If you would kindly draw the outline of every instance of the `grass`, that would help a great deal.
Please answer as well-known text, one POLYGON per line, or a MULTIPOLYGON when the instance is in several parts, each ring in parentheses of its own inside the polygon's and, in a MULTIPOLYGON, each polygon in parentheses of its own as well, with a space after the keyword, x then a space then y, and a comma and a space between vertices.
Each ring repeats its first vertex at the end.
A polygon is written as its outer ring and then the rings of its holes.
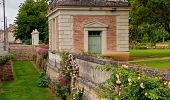
POLYGON ((133 61, 138 60, 147 60, 149 57, 149 60, 147 61, 142 61, 130 62, 131 64, 135 64, 149 67, 154 68, 156 68, 164 70, 168 68, 169 66, 170 68, 170 59, 169 60, 167 59, 160 59, 164 57, 168 57, 170 58, 170 49, 152 49, 140 50, 136 50, 132 49, 134 50, 130 50, 130 60, 135 60, 133 61), (157 59, 154 59, 155 58, 157 59))
POLYGON ((142 65, 140 66, 145 66, 158 69, 165 70, 170 67, 170 60, 153 60, 149 61, 144 61, 134 62, 130 62, 131 64, 142 65))
POLYGON ((15 73, 15 80, 13 81, 4 82, 3 85, 3 90, 1 94, 0 95, 0 100, 55 100, 55 96, 51 93, 49 92, 48 88, 44 88, 38 87, 37 82, 39 76, 39 72, 37 71, 32 63, 33 62, 27 61, 14 61, 13 64, 14 69, 15 73))
POLYGON ((166 57, 170 57, 170 49, 158 49, 144 50, 136 50, 132 49, 134 50, 130 50, 130 59, 133 60, 138 59, 151 58, 155 58, 166 57))

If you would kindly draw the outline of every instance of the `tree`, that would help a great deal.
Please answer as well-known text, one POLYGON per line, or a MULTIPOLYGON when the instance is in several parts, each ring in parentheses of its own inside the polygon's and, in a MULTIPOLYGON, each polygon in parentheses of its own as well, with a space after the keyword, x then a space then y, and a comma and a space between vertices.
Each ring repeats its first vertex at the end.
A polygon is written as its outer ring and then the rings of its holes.
POLYGON ((24 42, 27 40, 31 39, 31 32, 35 29, 37 29, 40 33, 40 40, 43 42, 47 42, 48 40, 48 24, 47 20, 46 13, 48 9, 48 5, 46 1, 47 0, 37 0, 36 2, 33 0, 27 0, 22 4, 20 6, 19 12, 16 18, 15 23, 17 26, 15 30, 15 34, 14 34, 16 38, 16 39, 20 39, 23 43, 24 42))
POLYGON ((142 36, 146 34, 147 34, 149 41, 153 44, 155 44, 155 42, 163 40, 160 38, 163 34, 163 38, 164 40, 164 35, 165 33, 168 38, 168 36, 166 33, 168 32, 170 36, 170 1, 168 0, 129 0, 129 4, 130 3, 132 7, 132 11, 130 12, 130 16, 129 20, 130 24, 130 36, 132 36, 133 38, 130 37, 130 42, 132 41, 139 42, 136 40, 142 38, 142 36))

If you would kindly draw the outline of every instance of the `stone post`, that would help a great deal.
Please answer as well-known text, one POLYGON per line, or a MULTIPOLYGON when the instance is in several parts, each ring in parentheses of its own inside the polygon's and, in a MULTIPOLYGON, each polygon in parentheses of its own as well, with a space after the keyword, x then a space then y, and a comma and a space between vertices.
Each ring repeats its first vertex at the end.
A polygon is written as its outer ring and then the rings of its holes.
POLYGON ((32 34, 32 45, 35 45, 33 46, 38 45, 39 45, 39 33, 37 29, 33 30, 34 31, 30 34, 32 34))

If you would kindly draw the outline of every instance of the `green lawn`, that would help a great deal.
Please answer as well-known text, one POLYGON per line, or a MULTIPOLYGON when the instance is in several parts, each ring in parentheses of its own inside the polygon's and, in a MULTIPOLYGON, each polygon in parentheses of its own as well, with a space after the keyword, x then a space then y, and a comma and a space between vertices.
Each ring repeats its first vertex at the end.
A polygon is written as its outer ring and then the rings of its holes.
POLYGON ((49 88, 41 88, 37 86, 37 82, 39 75, 38 71, 37 71, 32 63, 33 62, 27 61, 13 61, 13 63, 15 74, 15 79, 14 81, 6 82, 3 83, 3 90, 1 95, 0 93, 0 100, 55 100, 55 96, 47 89, 49 88))
POLYGON ((150 61, 146 61, 134 62, 130 62, 131 64, 142 65, 147 66, 152 68, 156 68, 160 69, 165 70, 169 67, 170 67, 170 60, 154 60, 150 61))
POLYGON ((147 50, 149 49, 145 50, 136 50, 132 49, 134 50, 130 50, 130 59, 133 60, 138 59, 151 58, 155 58, 166 57, 170 57, 170 49, 159 49, 147 50))

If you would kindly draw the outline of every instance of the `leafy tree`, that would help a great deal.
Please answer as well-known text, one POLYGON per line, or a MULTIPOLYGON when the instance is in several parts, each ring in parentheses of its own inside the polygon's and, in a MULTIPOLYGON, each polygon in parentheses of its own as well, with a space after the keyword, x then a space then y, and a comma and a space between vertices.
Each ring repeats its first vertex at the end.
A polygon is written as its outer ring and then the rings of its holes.
POLYGON ((142 36, 146 35, 147 33, 148 38, 150 43, 155 44, 155 42, 161 41, 163 39, 159 37, 169 37, 169 35, 167 35, 167 31, 170 35, 170 1, 168 0, 129 0, 129 4, 130 3, 132 7, 132 11, 130 12, 130 16, 129 20, 130 24, 130 43, 134 43, 135 40, 135 43, 140 42, 142 42, 137 39, 141 39, 142 41, 142 36))
POLYGON ((37 29, 40 33, 40 40, 43 42, 47 42, 48 40, 48 26, 46 14, 48 8, 48 4, 47 4, 46 0, 37 0, 36 2, 33 0, 27 0, 22 4, 20 6, 19 12, 16 18, 15 23, 17 26, 15 30, 15 34, 14 34, 17 40, 18 39, 22 40, 22 42, 24 42, 29 39, 31 39, 31 32, 35 29, 37 29))

